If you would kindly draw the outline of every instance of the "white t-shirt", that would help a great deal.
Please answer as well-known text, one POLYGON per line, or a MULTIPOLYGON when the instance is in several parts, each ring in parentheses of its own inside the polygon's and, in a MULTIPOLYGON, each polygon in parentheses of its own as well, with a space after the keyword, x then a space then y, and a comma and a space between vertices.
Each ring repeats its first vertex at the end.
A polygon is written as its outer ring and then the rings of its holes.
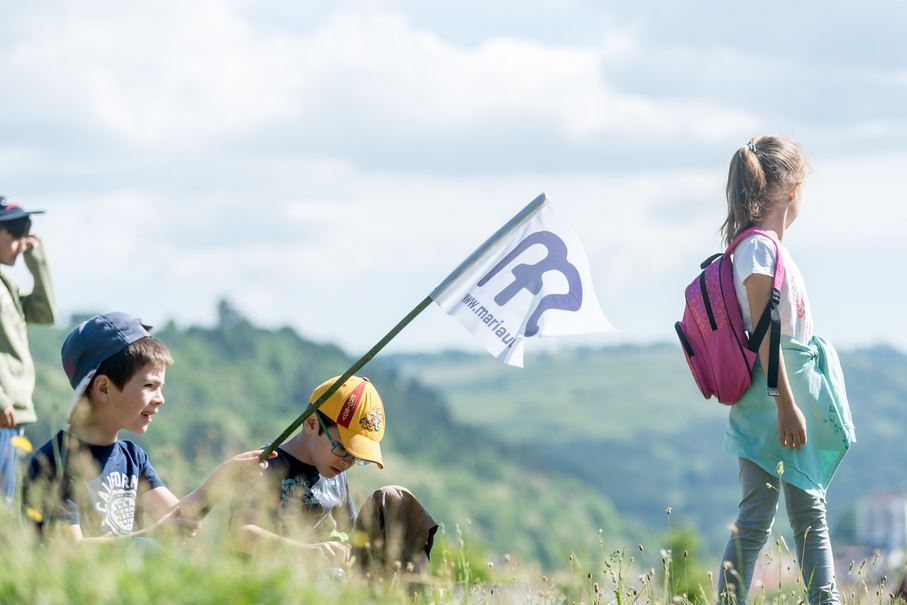
MULTIPOLYGON (((780 312, 781 334, 795 338, 798 342, 809 343, 813 335, 813 321, 804 280, 799 270, 785 246, 779 242, 778 247, 782 254, 785 270, 781 291, 780 312)), ((775 260, 775 248, 770 239, 760 235, 751 235, 742 241, 735 250, 733 256, 733 267, 735 288, 738 300, 741 306, 745 328, 751 332, 754 328, 744 281, 753 273, 773 275, 775 260)))

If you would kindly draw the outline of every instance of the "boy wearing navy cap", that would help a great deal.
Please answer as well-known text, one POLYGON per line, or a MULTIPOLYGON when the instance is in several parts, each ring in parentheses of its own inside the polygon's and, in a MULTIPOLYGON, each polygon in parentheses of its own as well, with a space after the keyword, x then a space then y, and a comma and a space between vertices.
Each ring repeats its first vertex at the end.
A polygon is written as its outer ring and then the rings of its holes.
POLYGON ((15 442, 24 432, 25 425, 36 422, 36 417, 32 397, 35 385, 35 372, 27 337, 26 323, 50 324, 54 322, 54 295, 46 258, 39 239, 30 232, 32 214, 42 214, 44 211, 27 211, 0 196, 0 265, 14 266, 21 253, 34 283, 31 293, 22 293, 9 277, 0 271, 0 493, 8 506, 12 501, 15 491, 18 452, 15 442))
POLYGON ((211 507, 229 491, 236 482, 249 481, 258 476, 267 465, 256 458, 261 450, 243 453, 230 459, 218 467, 197 490, 180 500, 166 487, 156 473, 146 452, 133 442, 119 439, 118 432, 124 429, 141 435, 146 432, 164 403, 162 391, 167 367, 173 363, 169 350, 151 335, 140 320, 124 313, 108 313, 88 319, 69 333, 62 347, 63 366, 74 392, 69 413, 70 428, 61 431, 35 452, 30 462, 23 488, 24 514, 43 531, 50 526, 58 526, 65 537, 75 541, 107 542, 121 538, 152 534, 168 528, 192 533, 211 507), (143 510, 156 522, 145 530, 139 528, 143 510))

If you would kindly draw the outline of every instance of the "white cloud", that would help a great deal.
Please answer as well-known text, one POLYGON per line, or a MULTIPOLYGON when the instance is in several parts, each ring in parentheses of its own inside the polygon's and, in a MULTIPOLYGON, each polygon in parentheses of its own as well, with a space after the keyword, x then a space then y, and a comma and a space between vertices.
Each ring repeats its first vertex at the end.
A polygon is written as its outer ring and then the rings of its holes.
POLYGON ((4 68, 13 72, 19 85, 8 91, 18 99, 19 110, 39 118, 48 115, 63 121, 85 121, 85 126, 101 128, 120 138, 136 142, 170 141, 245 130, 263 121, 293 115, 292 94, 286 87, 286 76, 294 71, 281 38, 261 39, 224 2, 146 3, 129 2, 103 6, 88 2, 74 2, 56 7, 50 15, 33 5, 17 7, 8 29, 15 48, 5 55, 4 68))
MULTIPOLYGON (((588 252, 598 293, 608 317, 622 330, 621 339, 666 339, 682 304, 682 288, 695 276, 699 261, 722 247, 717 232, 724 215, 723 171, 665 171, 614 176, 564 173, 523 174, 494 177, 451 178, 368 172, 328 165, 327 180, 314 168, 296 176, 313 187, 311 195, 288 189, 283 200, 249 202, 243 192, 217 192, 185 203, 130 189, 101 197, 80 195, 29 199, 27 206, 46 207, 50 213, 35 220, 50 253, 61 303, 67 311, 117 308, 131 310, 156 323, 172 317, 184 322, 211 320, 216 298, 227 295, 257 322, 290 323, 316 338, 338 341, 358 351, 374 343, 382 326, 389 327, 435 286, 482 241, 540 191, 546 190, 558 214, 576 229, 588 252), (335 196, 323 195, 335 183, 335 196)), ((863 262, 883 263, 905 252, 900 232, 905 212, 896 215, 900 157, 878 157, 861 162, 815 157, 803 216, 791 233, 791 248, 810 265, 824 257, 835 260, 846 250, 873 250, 881 239, 891 248, 884 259, 866 258, 863 262)), ((817 275, 810 280, 814 304, 823 311, 829 337, 840 333, 846 342, 891 339, 900 314, 897 297, 873 297, 875 314, 888 320, 853 331, 848 320, 853 307, 834 294, 836 279, 817 275)), ((456 325, 425 318, 431 327, 407 333, 400 342, 413 348, 465 342, 456 325)), ((869 296, 883 285, 847 268, 847 282, 869 296)))
MULTIPOLYGON (((0 182, 26 206, 48 208, 35 229, 45 236, 64 310, 126 308, 158 322, 171 316, 185 322, 211 319, 216 298, 226 294, 256 321, 294 324, 310 334, 361 350, 414 305, 478 244, 543 189, 585 243, 606 313, 629 339, 670 338, 682 291, 703 258, 719 248, 725 171, 732 148, 760 129, 804 133, 814 170, 807 187, 807 204, 792 241, 814 267, 823 252, 838 259, 851 249, 865 253, 883 240, 892 259, 905 253, 900 168, 907 158, 896 146, 904 123, 870 115, 800 124, 796 112, 821 105, 806 86, 795 88, 804 98, 787 96, 790 82, 826 76, 829 66, 813 72, 805 61, 780 64, 757 48, 661 45, 646 36, 643 20, 613 26, 592 41, 497 34, 466 45, 376 3, 348 4, 310 22, 302 29, 261 26, 257 4, 155 3, 16 5, 0 26, 0 69, 14 85, 0 95, 0 126, 9 136, 0 150, 0 182)), ((877 324, 849 332, 851 308, 823 287, 832 280, 820 273, 814 283, 828 325, 851 341, 906 333, 895 298, 876 296, 877 324)), ((415 347, 470 342, 455 323, 427 317, 400 342, 415 347)), ((861 273, 848 278, 865 291, 880 287, 861 273)), ((286 2, 285 11, 306 10, 286 2)))
POLYGON ((641 58, 629 33, 619 31, 597 46, 556 45, 512 38, 491 38, 474 48, 457 47, 429 31, 412 27, 402 15, 380 11, 339 11, 314 33, 293 35, 257 32, 230 4, 217 2, 133 4, 102 6, 89 3, 68 4, 50 17, 23 5, 13 22, 14 50, 3 54, 4 68, 12 71, 20 85, 12 91, 19 109, 38 120, 49 115, 58 120, 79 122, 133 143, 191 143, 205 137, 251 132, 264 124, 286 121, 310 130, 347 116, 406 134, 428 130, 440 136, 497 122, 517 120, 547 124, 569 140, 581 140, 609 133, 662 136, 686 134, 711 141, 729 129, 749 128, 755 120, 747 111, 700 100, 659 99, 621 91, 608 81, 608 63, 641 58))

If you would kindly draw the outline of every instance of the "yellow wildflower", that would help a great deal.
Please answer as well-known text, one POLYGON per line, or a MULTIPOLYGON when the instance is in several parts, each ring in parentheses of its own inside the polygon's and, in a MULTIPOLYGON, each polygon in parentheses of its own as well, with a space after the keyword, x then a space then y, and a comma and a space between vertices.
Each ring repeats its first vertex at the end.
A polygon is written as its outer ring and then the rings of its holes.
POLYGON ((27 437, 23 435, 18 435, 10 439, 10 444, 14 446, 22 455, 29 454, 33 451, 33 447, 31 443, 27 437))
POLYGON ((26 516, 32 521, 39 523, 43 521, 43 514, 38 510, 30 506, 25 509, 26 516))
POLYGON ((364 547, 368 545, 368 533, 358 530, 353 532, 351 537, 350 544, 355 547, 364 547))

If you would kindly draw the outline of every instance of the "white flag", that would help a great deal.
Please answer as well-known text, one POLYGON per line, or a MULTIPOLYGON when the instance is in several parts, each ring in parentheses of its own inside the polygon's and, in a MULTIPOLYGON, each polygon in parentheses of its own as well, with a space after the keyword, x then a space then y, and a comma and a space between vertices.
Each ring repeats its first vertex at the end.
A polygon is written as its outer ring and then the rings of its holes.
POLYGON ((534 336, 568 335, 610 331, 615 330, 604 316, 593 288, 586 254, 577 236, 553 214, 544 193, 539 196, 474 252, 432 292, 431 297, 444 311, 458 319, 482 344, 491 354, 509 365, 522 367, 524 340, 534 336))

